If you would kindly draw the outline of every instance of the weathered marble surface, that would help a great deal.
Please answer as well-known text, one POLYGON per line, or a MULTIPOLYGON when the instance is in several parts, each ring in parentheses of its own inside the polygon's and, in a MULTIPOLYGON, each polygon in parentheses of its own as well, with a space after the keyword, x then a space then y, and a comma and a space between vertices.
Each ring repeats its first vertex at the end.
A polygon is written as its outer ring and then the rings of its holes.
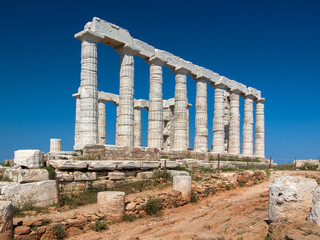
POLYGON ((62 140, 60 139, 50 139, 50 152, 61 152, 62 150, 62 140))
POLYGON ((13 207, 10 201, 0 201, 0 239, 4 240, 8 240, 13 239, 13 207))
POLYGON ((44 157, 43 153, 39 150, 18 150, 14 152, 14 163, 16 166, 20 166, 30 168, 39 168, 42 166, 43 166, 44 157))

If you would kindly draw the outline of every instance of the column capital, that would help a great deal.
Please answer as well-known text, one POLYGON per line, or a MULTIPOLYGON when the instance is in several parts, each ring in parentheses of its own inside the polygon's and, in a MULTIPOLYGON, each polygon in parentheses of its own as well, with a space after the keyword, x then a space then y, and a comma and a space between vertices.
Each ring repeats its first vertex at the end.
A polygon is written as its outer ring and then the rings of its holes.
POLYGON ((74 94, 71 95, 76 98, 80 98, 80 93, 76 93, 74 94))
POLYGON ((190 71, 182 67, 176 67, 171 70, 174 74, 178 75, 176 74, 187 75, 189 72, 190 71))
POLYGON ((236 88, 232 88, 227 91, 231 94, 232 93, 234 93, 240 95, 241 93, 242 92, 238 89, 236 88))
POLYGON ((76 34, 75 33, 75 38, 78 39, 83 42, 85 41, 88 42, 97 43, 101 41, 104 37, 101 35, 97 33, 93 32, 89 30, 84 30, 80 32, 76 34))
POLYGON ((226 88, 226 85, 221 82, 216 82, 210 85, 216 89, 222 89, 226 88))
POLYGON ((149 57, 151 58, 144 60, 150 65, 155 64, 153 65, 163 66, 165 63, 166 62, 157 57, 153 56, 154 57, 149 57))
POLYGON ((254 99, 255 97, 253 94, 249 93, 248 94, 244 94, 244 98, 247 99, 254 99))
POLYGON ((254 100, 256 101, 254 102, 259 103, 265 103, 265 98, 259 98, 254 100))
POLYGON ((108 101, 106 99, 100 98, 98 99, 98 103, 106 103, 108 101))
POLYGON ((116 46, 115 51, 116 51, 120 54, 135 55, 138 51, 139 50, 135 48, 132 46, 125 45, 117 47, 116 46))
POLYGON ((202 82, 207 83, 208 82, 207 78, 203 77, 204 76, 198 77, 195 76, 191 78, 193 79, 193 80, 197 82, 202 82))

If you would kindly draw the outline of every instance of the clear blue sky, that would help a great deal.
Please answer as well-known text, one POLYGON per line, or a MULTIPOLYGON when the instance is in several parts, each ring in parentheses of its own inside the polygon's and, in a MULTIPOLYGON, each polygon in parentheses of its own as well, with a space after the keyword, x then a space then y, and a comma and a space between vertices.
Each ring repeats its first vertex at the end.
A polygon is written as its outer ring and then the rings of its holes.
MULTIPOLYGON (((86 23, 96 16, 129 30, 131 35, 156 47, 162 49, 247 85, 260 89, 266 100, 265 112, 266 128, 266 157, 272 155, 277 163, 291 161, 295 156, 299 158, 318 158, 320 154, 320 100, 319 95, 320 81, 320 0, 284 1, 241 1, 237 0, 229 1, 214 0, 210 1, 149 1, 17 1, 1 1, 0 16, 1 33, 0 44, 1 54, 0 63, 1 81, 0 108, 0 159, 12 159, 14 150, 32 148, 49 151, 49 138, 63 138, 63 150, 72 150, 73 144, 75 109, 75 100, 71 95, 76 92, 80 82, 80 50, 81 42, 73 37, 75 33, 81 31, 86 23)), ((98 88, 103 91, 117 93, 119 88, 119 55, 110 46, 98 45, 98 88)), ((149 84, 149 68, 142 58, 135 57, 135 98, 148 98, 149 84)), ((107 103, 107 143, 114 144, 116 107, 107 103)), ((164 67, 164 99, 174 97, 174 74, 164 67)), ((213 89, 208 86, 209 144, 212 138, 213 89)), ((188 76, 188 99, 191 104, 195 104, 195 82, 188 76)), ((147 112, 142 112, 142 143, 146 146, 147 138, 147 112)), ((195 107, 190 110, 190 145, 193 147, 195 107)), ((243 106, 240 112, 243 118, 243 106)))

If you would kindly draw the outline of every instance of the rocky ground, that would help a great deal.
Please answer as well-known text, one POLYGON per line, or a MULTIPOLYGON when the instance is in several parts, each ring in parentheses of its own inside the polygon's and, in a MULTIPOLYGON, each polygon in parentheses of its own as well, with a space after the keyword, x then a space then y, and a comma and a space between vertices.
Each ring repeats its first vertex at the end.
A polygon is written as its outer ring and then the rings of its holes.
MULTIPOLYGON (((73 240, 128 239, 220 239, 263 239, 268 233, 268 225, 265 220, 268 218, 268 191, 270 183, 273 178, 285 175, 296 175, 300 176, 313 175, 320 177, 320 172, 310 171, 277 171, 272 173, 270 178, 266 181, 260 184, 247 187, 240 187, 227 191, 221 192, 192 204, 188 204, 177 208, 165 209, 161 216, 155 217, 147 216, 132 222, 123 222, 109 225, 107 230, 96 232, 90 229, 83 231, 79 231, 79 235, 68 238, 73 240)), ((294 239, 320 239, 315 225, 302 223, 292 231, 291 232, 292 224, 289 223, 280 227, 273 225, 271 229, 276 235, 281 234, 285 237, 286 233, 299 235, 299 238, 291 238, 294 239)), ((57 222, 62 219, 71 217, 78 214, 85 215, 89 215, 97 211, 97 206, 94 204, 63 212, 48 214, 42 217, 57 222)), ((15 219, 15 222, 24 221, 32 221, 32 216, 23 218, 15 219)), ((72 231, 77 231, 77 228, 73 228, 72 231)), ((164 188, 162 192, 167 191, 164 188)), ((132 198, 137 196, 131 195, 132 198)))

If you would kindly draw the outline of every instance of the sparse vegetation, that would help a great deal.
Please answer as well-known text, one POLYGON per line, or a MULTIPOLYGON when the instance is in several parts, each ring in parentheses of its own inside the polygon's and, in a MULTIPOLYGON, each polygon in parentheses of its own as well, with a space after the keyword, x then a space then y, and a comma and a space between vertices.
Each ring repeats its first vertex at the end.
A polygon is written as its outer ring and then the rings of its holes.
POLYGON ((150 198, 146 204, 145 207, 145 212, 149 215, 154 216, 158 216, 163 207, 162 202, 160 199, 150 198))
MULTIPOLYGON (((165 174, 163 170, 156 170, 158 171, 154 171, 154 173, 153 178, 156 179, 163 179, 165 178, 165 174)), ((171 173, 167 172, 167 181, 172 181, 173 179, 173 177, 171 173)))
POLYGON ((190 202, 192 203, 196 203, 198 201, 198 197, 194 191, 192 189, 191 192, 191 198, 190 202))
POLYGON ((4 176, 0 178, 0 181, 3 182, 12 182, 12 181, 8 176, 4 176))
POLYGON ((35 207, 30 205, 18 206, 13 206, 13 216, 16 217, 24 217, 26 216, 26 212, 31 211, 35 211, 37 213, 44 212, 50 207, 56 206, 55 204, 47 207, 35 207))
POLYGON ((134 215, 125 214, 123 218, 123 221, 128 222, 132 222, 136 220, 138 218, 134 215))
POLYGON ((67 236, 66 232, 64 228, 61 224, 57 224, 52 227, 52 232, 54 236, 57 240, 61 240, 67 237, 67 236))
POLYGON ((91 227, 94 231, 98 232, 102 231, 106 229, 108 229, 108 225, 106 220, 96 220, 94 224, 91 227))
POLYGON ((55 169, 51 166, 47 166, 45 167, 41 167, 42 169, 46 169, 48 172, 49 176, 49 180, 54 180, 55 178, 55 169))

